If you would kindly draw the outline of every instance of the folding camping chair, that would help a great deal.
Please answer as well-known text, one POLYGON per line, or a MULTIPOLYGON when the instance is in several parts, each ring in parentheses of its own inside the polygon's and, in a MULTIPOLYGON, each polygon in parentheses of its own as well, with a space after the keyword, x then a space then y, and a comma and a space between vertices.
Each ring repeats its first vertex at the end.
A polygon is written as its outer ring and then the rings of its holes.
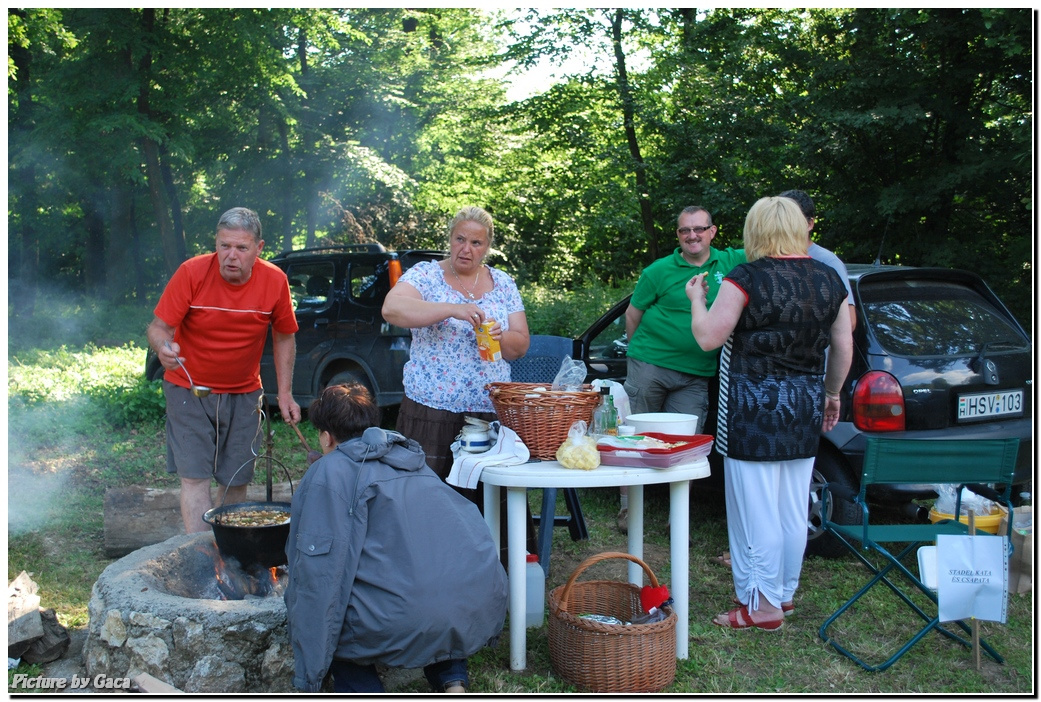
MULTIPOLYGON (((542 514, 533 516, 533 520, 538 526, 537 546, 541 565, 547 577, 549 573, 553 528, 557 526, 567 526, 572 540, 577 541, 590 538, 575 488, 564 488, 565 504, 569 514, 555 515, 557 488, 543 488, 542 514)), ((564 358, 573 354, 573 340, 565 337, 532 334, 528 351, 522 358, 509 362, 511 367, 511 382, 550 383, 554 380, 564 358)))
MULTIPOLYGON (((962 514, 961 489, 964 485, 977 494, 1004 505, 1012 513, 1011 497, 1012 481, 1019 445, 1019 439, 954 440, 916 440, 869 437, 867 442, 859 494, 854 497, 862 512, 863 524, 839 525, 824 518, 822 527, 838 538, 874 574, 867 583, 820 626, 819 636, 838 651, 869 671, 885 670, 933 629, 971 648, 971 638, 962 637, 939 624, 937 595, 901 562, 913 553, 921 543, 934 541, 939 534, 968 534, 968 525, 957 520, 962 514), (870 605, 861 598, 880 583, 884 584, 923 620, 924 626, 883 663, 871 664, 835 640, 828 630, 843 614, 860 601, 862 610, 870 605), (954 519, 931 524, 888 523, 884 517, 874 519, 864 498, 874 484, 953 484, 958 488, 954 519), (895 556, 883 543, 908 544, 895 556), (932 613, 927 612, 907 594, 914 594, 932 613), (913 587, 924 594, 933 604, 925 603, 913 587), (1004 487, 1000 491, 989 487, 986 482, 1004 487), (851 543, 859 542, 860 550, 851 543)), ((829 484, 823 492, 823 515, 827 515, 827 501, 838 497, 836 487, 829 484)), ((980 639, 979 646, 1001 664, 1004 659, 987 643, 980 639)), ((956 624, 967 634, 971 634, 971 628, 959 620, 956 624)), ((1011 517, 1008 529, 1011 535, 1011 517)))

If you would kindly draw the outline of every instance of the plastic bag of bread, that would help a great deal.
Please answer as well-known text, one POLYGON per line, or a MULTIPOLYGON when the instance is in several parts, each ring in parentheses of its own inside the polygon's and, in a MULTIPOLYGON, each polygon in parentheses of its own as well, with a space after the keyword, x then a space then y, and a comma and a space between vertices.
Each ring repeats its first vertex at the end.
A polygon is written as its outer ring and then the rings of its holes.
POLYGON ((587 434, 587 422, 580 420, 573 423, 569 430, 568 437, 556 452, 556 459, 563 467, 571 469, 591 470, 597 468, 600 464, 600 454, 597 448, 595 438, 587 434))

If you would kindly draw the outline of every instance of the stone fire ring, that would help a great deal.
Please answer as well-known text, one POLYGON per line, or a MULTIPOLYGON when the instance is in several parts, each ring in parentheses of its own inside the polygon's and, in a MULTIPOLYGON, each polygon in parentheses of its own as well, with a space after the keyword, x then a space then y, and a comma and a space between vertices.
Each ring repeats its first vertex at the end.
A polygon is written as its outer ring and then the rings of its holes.
POLYGON ((281 596, 233 601, 195 598, 184 583, 196 574, 213 573, 213 533, 176 536, 164 542, 137 550, 108 566, 94 585, 89 605, 89 627, 83 655, 86 669, 91 678, 100 674, 118 679, 147 673, 184 691, 193 693, 290 692, 292 688, 293 656, 286 629, 286 609, 281 596))

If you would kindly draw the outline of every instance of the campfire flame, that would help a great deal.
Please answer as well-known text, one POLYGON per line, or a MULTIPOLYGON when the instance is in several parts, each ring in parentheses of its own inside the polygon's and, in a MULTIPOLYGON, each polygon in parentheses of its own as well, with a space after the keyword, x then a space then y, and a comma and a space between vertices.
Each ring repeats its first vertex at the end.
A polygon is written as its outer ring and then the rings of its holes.
POLYGON ((267 568, 259 567, 250 570, 243 568, 235 558, 224 559, 214 543, 198 547, 210 556, 214 565, 214 577, 216 585, 216 592, 214 598, 223 601, 282 596, 288 580, 287 570, 285 566, 267 568))

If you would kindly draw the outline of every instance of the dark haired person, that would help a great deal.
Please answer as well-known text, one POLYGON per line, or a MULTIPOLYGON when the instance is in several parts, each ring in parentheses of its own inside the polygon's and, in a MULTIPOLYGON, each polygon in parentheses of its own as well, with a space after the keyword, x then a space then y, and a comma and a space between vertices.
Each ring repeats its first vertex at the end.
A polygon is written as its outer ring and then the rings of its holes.
POLYGON ((245 501, 247 487, 253 476, 252 462, 259 450, 261 381, 259 364, 270 328, 278 387, 277 401, 282 417, 292 424, 300 421, 300 408, 291 395, 297 325, 287 277, 280 268, 258 257, 264 245, 258 214, 248 208, 237 207, 224 212, 216 227, 215 252, 194 257, 181 264, 162 293, 147 331, 148 341, 165 370, 163 386, 167 411, 167 471, 179 475, 181 512, 187 534, 211 529, 201 518, 212 507, 211 480, 218 481, 218 500, 228 504, 245 501), (192 384, 177 359, 183 363, 195 384, 211 388, 209 395, 200 398, 191 392, 192 384))
POLYGON ((380 411, 363 385, 349 384, 328 387, 310 406, 308 416, 318 432, 323 455, 308 470, 293 496, 290 533, 287 543, 289 582, 285 595, 289 634, 295 657, 294 685, 304 692, 318 692, 328 672, 332 673, 335 692, 376 693, 385 691, 374 664, 422 669, 434 692, 465 692, 469 684, 466 659, 501 634, 507 607, 507 579, 487 527, 476 506, 444 482, 427 466, 423 451, 415 441, 379 427, 380 411))

